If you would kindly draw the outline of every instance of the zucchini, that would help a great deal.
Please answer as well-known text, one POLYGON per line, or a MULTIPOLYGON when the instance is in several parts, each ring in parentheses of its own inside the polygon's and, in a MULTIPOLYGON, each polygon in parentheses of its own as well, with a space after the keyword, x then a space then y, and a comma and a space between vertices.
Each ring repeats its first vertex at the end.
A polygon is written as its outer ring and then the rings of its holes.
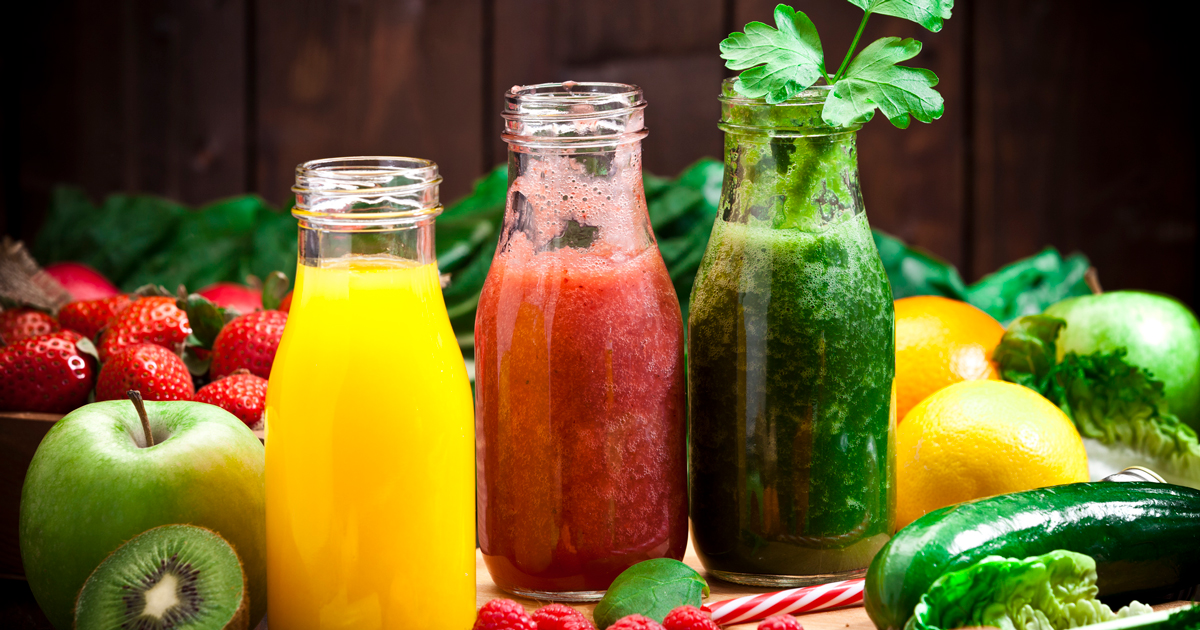
POLYGON ((1175 485, 1146 482, 1095 482, 1063 485, 992 497, 943 508, 926 515, 899 531, 878 553, 869 567, 864 588, 864 604, 871 619, 880 630, 899 630, 906 624, 921 596, 942 573, 965 568, 993 554, 1009 558, 1024 558, 1063 549, 1089 555, 1096 561, 1100 595, 1104 595, 1177 585, 1189 585, 1200 580, 1200 490, 1175 485))

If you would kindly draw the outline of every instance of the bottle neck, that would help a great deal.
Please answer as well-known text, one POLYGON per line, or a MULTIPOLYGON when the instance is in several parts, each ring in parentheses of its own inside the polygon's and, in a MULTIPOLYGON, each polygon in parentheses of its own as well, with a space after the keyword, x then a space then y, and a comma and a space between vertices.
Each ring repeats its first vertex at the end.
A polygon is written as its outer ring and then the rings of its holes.
POLYGON ((570 148, 511 144, 509 152, 509 184, 504 225, 500 238, 501 252, 515 246, 530 248, 534 254, 564 248, 589 249, 609 255, 635 255, 654 244, 643 187, 640 139, 602 147, 570 148))
POLYGON ((737 131, 727 129, 725 137, 725 178, 720 205, 720 216, 724 221, 784 229, 795 229, 818 232, 831 222, 862 213, 863 206, 857 161, 856 131, 846 130, 833 133, 797 134, 787 131, 737 131))
POLYGON ((434 219, 442 210, 438 193, 441 178, 434 163, 414 158, 369 156, 316 160, 299 166, 293 192, 297 195, 293 213, 299 220, 299 262, 306 266, 324 266, 327 262, 354 257, 397 260, 425 264, 436 262, 434 247, 434 219))
POLYGON ((409 261, 422 265, 436 262, 434 216, 428 216, 419 221, 402 224, 383 225, 369 228, 337 226, 302 219, 299 224, 299 264, 311 267, 322 267, 334 261, 355 257, 385 260, 409 261))

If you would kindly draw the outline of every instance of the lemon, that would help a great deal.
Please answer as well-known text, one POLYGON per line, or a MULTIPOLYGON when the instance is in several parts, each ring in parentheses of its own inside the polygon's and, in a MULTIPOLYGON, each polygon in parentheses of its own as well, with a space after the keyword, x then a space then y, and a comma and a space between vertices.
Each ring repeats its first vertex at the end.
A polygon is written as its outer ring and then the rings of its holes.
POLYGON ((958 382, 939 390, 916 405, 899 424, 896 431, 897 460, 897 525, 901 527, 936 509, 961 502, 996 495, 1088 480, 1087 454, 1075 426, 1059 408, 1038 393, 1019 385, 993 379, 958 382))

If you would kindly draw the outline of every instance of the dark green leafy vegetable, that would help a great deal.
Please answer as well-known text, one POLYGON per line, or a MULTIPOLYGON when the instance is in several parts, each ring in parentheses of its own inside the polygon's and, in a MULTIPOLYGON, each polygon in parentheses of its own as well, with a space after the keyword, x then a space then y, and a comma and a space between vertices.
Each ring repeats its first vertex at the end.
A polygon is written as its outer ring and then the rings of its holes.
POLYGON ((703 597, 708 595, 709 589, 704 579, 694 569, 679 561, 668 558, 659 558, 638 563, 621 573, 612 583, 594 611, 594 619, 599 629, 603 630, 625 616, 632 614, 639 614, 661 622, 672 609, 686 605, 699 607, 703 597))
POLYGON ((1082 355, 1069 352, 1056 364, 1056 341, 1065 321, 1041 314, 1020 317, 1011 324, 994 353, 1003 378, 1034 389, 1059 406, 1073 421, 1086 443, 1092 464, 1103 462, 1118 470, 1130 465, 1147 465, 1172 483, 1200 488, 1200 443, 1195 432, 1169 410, 1163 392, 1163 384, 1146 370, 1125 362, 1126 349, 1082 355))
POLYGON ((892 288, 894 299, 923 295, 937 295, 966 301, 967 288, 957 269, 949 263, 922 249, 908 246, 898 239, 880 231, 873 230, 874 239, 892 288))
POLYGON ((743 33, 733 33, 719 44, 721 54, 730 70, 742 70, 735 87, 739 93, 752 98, 764 98, 770 104, 781 103, 823 80, 833 87, 825 102, 823 118, 829 125, 844 126, 869 121, 877 108, 898 128, 908 127, 910 116, 927 123, 944 114, 944 100, 933 88, 939 80, 932 71, 895 65, 917 55, 923 45, 915 40, 887 37, 873 42, 855 56, 859 40, 871 15, 877 13, 911 20, 933 31, 941 30, 943 21, 951 17, 952 0, 851 0, 864 14, 847 54, 834 75, 829 74, 816 27, 806 15, 780 3, 773 12, 777 30, 759 22, 748 23, 743 33))
POLYGON ((1153 612, 1149 606, 1135 602, 1115 613, 1096 598, 1098 592, 1095 561, 1089 556, 1065 550, 1056 550, 1042 555, 1019 559, 990 556, 962 570, 949 572, 938 578, 921 598, 904 630, 945 630, 970 626, 987 626, 1028 630, 1061 630, 1153 612))
POLYGON ((249 195, 218 201, 195 211, 153 195, 110 195, 99 208, 91 203, 79 189, 61 186, 54 191, 45 223, 35 242, 34 254, 42 265, 63 260, 75 260, 91 265, 124 290, 131 290, 144 284, 181 285, 194 289, 219 281, 244 282, 248 274, 263 277, 278 269, 292 274, 296 264, 296 221, 289 212, 272 209, 259 196, 249 195))
POLYGON ((1004 323, 1020 316, 1040 313, 1048 306, 1071 296, 1092 294, 1085 280, 1085 275, 1090 265, 1086 257, 1081 254, 1075 254, 1064 259, 1055 249, 1049 247, 1037 254, 1005 266, 970 287, 966 297, 969 302, 1004 323))

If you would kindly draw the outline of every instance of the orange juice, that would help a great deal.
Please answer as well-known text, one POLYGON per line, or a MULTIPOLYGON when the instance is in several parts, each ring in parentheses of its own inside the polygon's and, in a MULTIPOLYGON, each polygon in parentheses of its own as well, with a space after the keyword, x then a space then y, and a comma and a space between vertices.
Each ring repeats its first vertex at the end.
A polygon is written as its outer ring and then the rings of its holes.
POLYGON ((283 630, 328 629, 464 630, 471 627, 475 615, 474 450, 472 396, 463 360, 448 319, 435 266, 397 258, 352 256, 299 266, 292 308, 270 378, 267 402, 267 454, 268 616, 271 627, 283 630))

